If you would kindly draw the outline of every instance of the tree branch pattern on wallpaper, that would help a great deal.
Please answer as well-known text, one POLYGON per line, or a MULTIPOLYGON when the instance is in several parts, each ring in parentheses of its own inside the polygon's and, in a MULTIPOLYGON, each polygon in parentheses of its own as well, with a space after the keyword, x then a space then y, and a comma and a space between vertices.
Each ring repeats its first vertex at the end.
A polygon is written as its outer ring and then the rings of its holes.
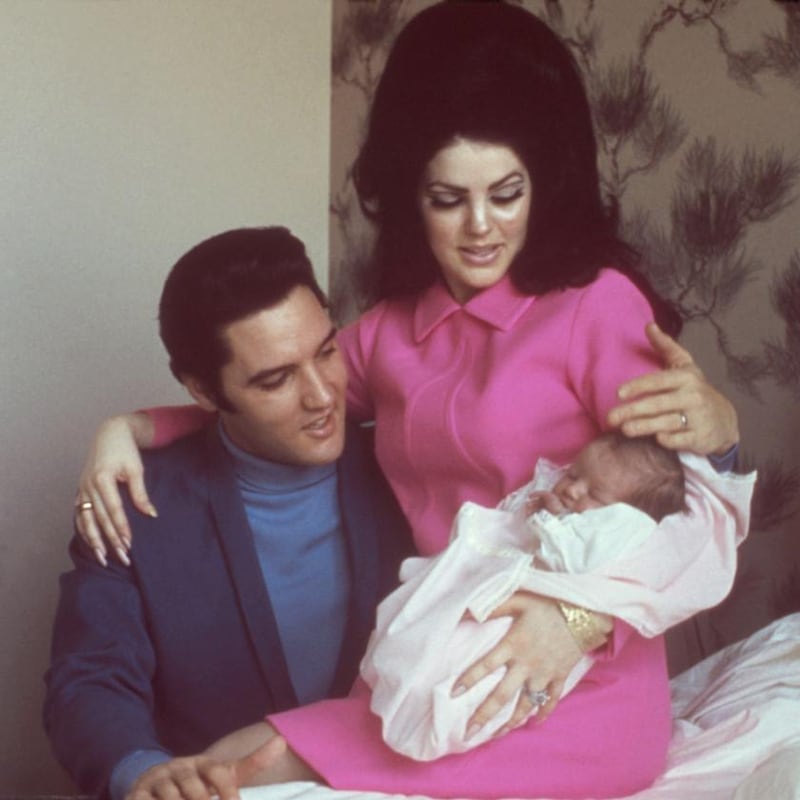
POLYGON ((762 153, 748 147, 738 157, 712 137, 686 144, 674 179, 669 228, 657 225, 645 209, 623 202, 631 181, 655 171, 685 144, 689 129, 670 99, 664 96, 646 60, 650 51, 671 24, 710 26, 731 78, 747 90, 758 90, 756 75, 769 70, 786 76, 800 72, 800 50, 797 46, 797 13, 787 10, 787 34, 782 38, 774 34, 763 36, 761 47, 736 53, 724 28, 724 15, 738 4, 733 0, 684 0, 674 3, 659 3, 640 31, 637 50, 628 58, 619 58, 602 67, 597 45, 602 30, 594 19, 595 3, 586 1, 584 15, 568 30, 561 2, 545 2, 545 19, 571 47, 584 73, 593 110, 601 158, 600 167, 605 192, 621 206, 624 235, 643 254, 642 267, 658 291, 671 300, 685 321, 703 321, 712 329, 732 383, 758 396, 757 381, 772 374, 765 354, 737 354, 732 348, 722 318, 761 266, 743 244, 753 226, 773 220, 793 202, 792 193, 800 173, 797 160, 774 148, 762 153))
MULTIPOLYGON (((381 72, 393 40, 410 15, 404 0, 379 0, 373 3, 348 3, 344 14, 333 35, 331 68, 334 86, 334 105, 337 86, 350 88, 355 94, 360 116, 359 141, 363 130, 363 125, 381 72)), ((330 299, 334 313, 340 320, 352 319, 371 303, 367 271, 372 242, 368 224, 361 214, 353 183, 352 162, 347 164, 344 178, 340 186, 332 186, 330 202, 330 216, 339 238, 331 249, 330 299)), ((353 142, 353 151, 357 150, 358 142, 353 142)))
MULTIPOLYGON (((677 37, 702 36, 703 58, 727 77, 726 103, 734 92, 763 98, 777 81, 800 102, 800 4, 747 0, 640 0, 635 4, 638 33, 625 47, 608 45, 616 33, 632 25, 620 2, 610 6, 592 0, 516 0, 541 17, 567 42, 582 70, 593 110, 603 191, 619 209, 623 235, 642 255, 642 269, 662 296, 670 300, 685 321, 701 328, 713 346, 729 383, 724 392, 734 389, 766 409, 781 394, 800 399, 800 249, 794 248, 783 265, 765 257, 757 242, 774 223, 797 217, 800 180, 800 145, 753 144, 735 130, 695 135, 681 110, 682 92, 665 90, 666 76, 657 54, 677 37), (764 303, 753 315, 781 320, 784 335, 750 336, 729 319, 733 310, 752 303, 764 303), (666 188, 667 209, 654 208, 638 199, 641 189, 657 179, 666 188), (747 11, 747 38, 733 34, 732 20, 747 11), (772 289, 762 300, 751 288, 764 280, 772 289)), ((411 15, 431 4, 431 0, 336 0, 333 58, 334 136, 338 102, 343 103, 359 138, 380 71, 396 34, 411 15)), ((748 442, 743 461, 760 472, 753 516, 753 531, 791 530, 785 575, 774 578, 772 612, 800 607, 800 471, 796 460, 767 451, 762 442, 748 442)), ((351 319, 371 302, 366 274, 371 243, 370 228, 361 215, 352 182, 351 166, 360 140, 349 142, 350 160, 333 184, 331 198, 331 292, 334 309, 341 320, 351 319)), ((745 568, 728 607, 754 577, 745 568)))

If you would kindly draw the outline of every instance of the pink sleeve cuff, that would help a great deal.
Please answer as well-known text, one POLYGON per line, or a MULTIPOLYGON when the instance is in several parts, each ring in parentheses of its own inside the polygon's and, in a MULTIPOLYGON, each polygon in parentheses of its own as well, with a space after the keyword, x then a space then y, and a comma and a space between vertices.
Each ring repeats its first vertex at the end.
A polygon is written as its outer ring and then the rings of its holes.
POLYGON ((196 405, 187 405, 185 406, 171 406, 151 408, 140 410, 151 418, 154 428, 154 435, 152 447, 157 448, 165 446, 212 423, 216 418, 216 414, 205 411, 196 405))

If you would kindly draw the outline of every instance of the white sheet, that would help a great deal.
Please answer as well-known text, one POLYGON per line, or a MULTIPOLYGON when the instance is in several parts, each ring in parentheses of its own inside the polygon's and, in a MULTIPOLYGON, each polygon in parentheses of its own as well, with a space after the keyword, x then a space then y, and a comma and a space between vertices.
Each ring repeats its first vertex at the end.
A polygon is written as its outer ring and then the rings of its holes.
MULTIPOLYGON (((673 732, 666 773, 650 788, 629 797, 639 800, 798 800, 800 796, 800 616, 800 612, 779 620, 745 640, 728 647, 672 680, 673 732)), ((283 785, 242 790, 242 800, 379 800, 391 796, 379 793, 339 791, 311 783, 292 783, 283 785)))

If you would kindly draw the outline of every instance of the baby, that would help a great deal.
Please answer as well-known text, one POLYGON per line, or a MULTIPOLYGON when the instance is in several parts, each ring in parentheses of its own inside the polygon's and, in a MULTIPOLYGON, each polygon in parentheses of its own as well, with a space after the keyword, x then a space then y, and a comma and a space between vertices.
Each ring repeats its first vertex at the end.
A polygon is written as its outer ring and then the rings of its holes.
MULTIPOLYGON (((409 558, 401 568, 402 585, 378 607, 376 628, 361 667, 361 675, 372 690, 372 710, 381 717, 384 740, 392 749, 423 762, 471 748, 489 739, 506 724, 516 706, 518 694, 482 729, 468 738, 466 728, 469 718, 502 678, 501 668, 458 697, 451 696, 454 682, 463 669, 496 645, 510 626, 509 618, 486 619, 491 612, 524 584, 532 569, 557 573, 596 573, 641 545, 653 533, 662 517, 686 510, 684 472, 678 455, 659 446, 653 438, 629 439, 615 433, 601 435, 583 449, 571 466, 562 469, 540 459, 532 481, 503 500, 496 510, 465 502, 454 521, 449 548, 433 558, 409 558)), ((592 656, 585 656, 568 676, 564 693, 569 692, 593 664, 592 656)))
POLYGON ((607 433, 597 438, 582 450, 572 465, 561 471, 563 474, 551 490, 535 491, 534 481, 511 495, 500 506, 505 507, 521 495, 526 497, 525 508, 527 515, 543 508, 554 514, 584 511, 617 503, 626 503, 649 515, 657 522, 669 514, 685 511, 685 485, 683 469, 677 453, 663 448, 652 438, 629 439, 618 433, 607 433))

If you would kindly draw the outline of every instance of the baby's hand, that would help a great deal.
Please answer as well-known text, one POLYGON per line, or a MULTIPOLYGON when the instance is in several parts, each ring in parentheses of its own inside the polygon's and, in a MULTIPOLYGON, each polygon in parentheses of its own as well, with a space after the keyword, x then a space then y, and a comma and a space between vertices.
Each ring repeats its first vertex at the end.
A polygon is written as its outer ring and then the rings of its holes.
POLYGON ((554 515, 559 515, 565 512, 566 508, 554 493, 547 491, 538 491, 530 494, 526 500, 524 510, 525 516, 529 516, 534 513, 544 509, 554 515))

